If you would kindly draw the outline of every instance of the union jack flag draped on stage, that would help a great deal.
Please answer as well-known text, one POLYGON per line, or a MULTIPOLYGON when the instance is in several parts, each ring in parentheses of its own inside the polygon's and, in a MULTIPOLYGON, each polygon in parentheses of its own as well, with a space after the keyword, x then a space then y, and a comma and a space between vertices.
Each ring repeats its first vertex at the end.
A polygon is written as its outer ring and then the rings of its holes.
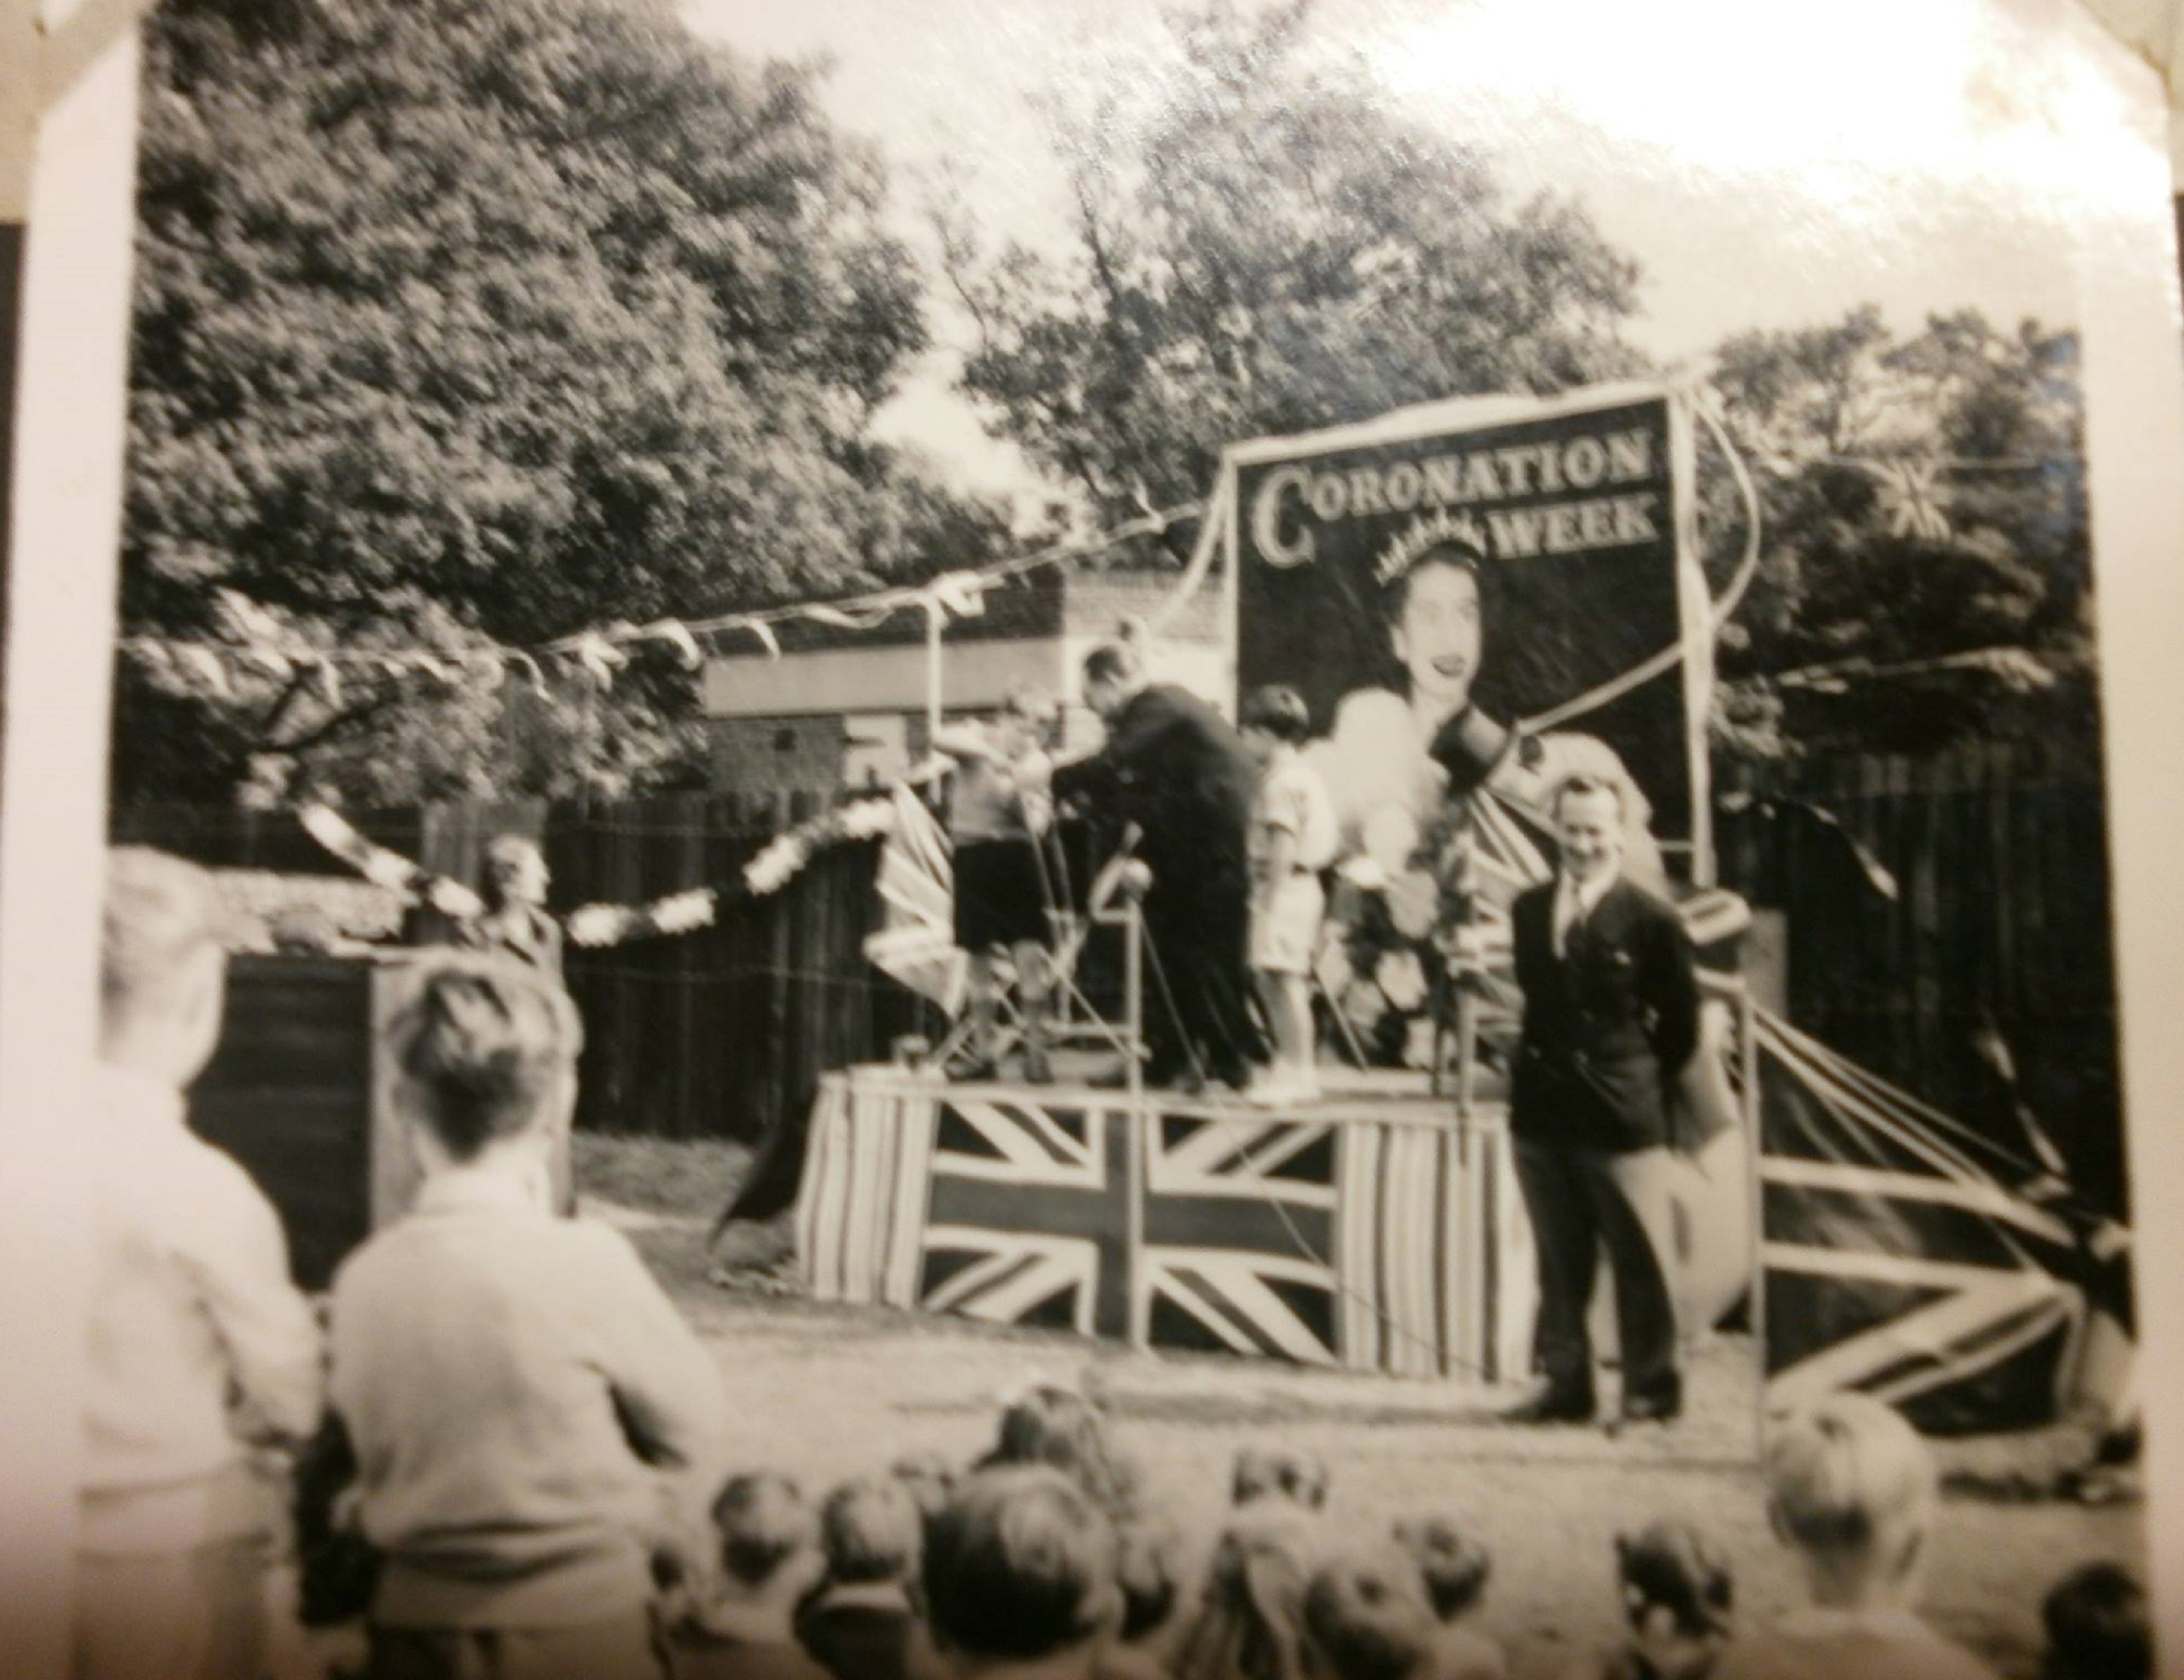
POLYGON ((889 1068, 864 1068, 823 1080, 799 1210, 799 1247, 814 1294, 1121 1338, 1137 1332, 1156 1346, 1201 1349, 1411 1376, 1512 1381, 1529 1370, 1533 1277, 1519 1198, 1501 1126, 1452 1126, 1445 1115, 1332 1102, 1312 1118, 1288 1117, 1166 1094, 1134 1113, 1123 1095, 1084 1089, 940 1083, 889 1068), (1132 1182, 1141 1185, 1141 1244, 1132 1268, 1132 1182), (1140 1176, 1129 1173, 1133 1128, 1142 1141, 1140 1176))
POLYGON ((1085 1333, 1123 1338, 1142 1321, 1156 1343, 1276 1356, 1318 1366, 1336 1363, 1337 1279, 1334 1262, 1337 1156, 1335 1126, 1250 1115, 1162 1115, 1145 1129, 1144 1263, 1133 1299, 1128 1266, 1129 1114, 1125 1105, 1067 1107, 993 1090, 950 1093, 941 1104, 933 1142, 920 1296, 924 1306, 1003 1322, 1048 1324, 1085 1333))
POLYGON ((1840 1388, 1862 1389, 1896 1405, 1925 1431, 1941 1433, 2045 1423, 2073 1396, 2089 1310, 2110 1310, 2096 1280, 2104 1268, 2078 1226, 2011 1188, 1974 1157, 2007 1153, 1763 1011, 1758 1029, 1767 1363, 1770 1400, 1791 1405, 1840 1388))
POLYGON ((865 941, 865 955, 874 965, 905 986, 934 1001, 951 1017, 961 1010, 967 981, 967 958, 953 942, 952 855, 948 837, 931 812, 909 784, 899 783, 892 794, 893 821, 880 857, 876 887, 883 906, 883 926, 865 941))

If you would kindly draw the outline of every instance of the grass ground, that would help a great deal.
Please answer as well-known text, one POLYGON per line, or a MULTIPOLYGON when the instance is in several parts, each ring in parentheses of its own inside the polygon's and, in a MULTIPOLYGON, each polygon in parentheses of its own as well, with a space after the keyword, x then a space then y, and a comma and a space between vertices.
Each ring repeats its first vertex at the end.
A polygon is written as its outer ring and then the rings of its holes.
MULTIPOLYGON (((1753 1459, 1754 1366, 1749 1343, 1726 1338, 1708 1351, 1694 1375, 1692 1412, 1676 1429, 1612 1442, 1596 1432, 1518 1430, 1491 1421, 1482 1398, 1441 1384, 1307 1372, 1256 1362, 1142 1355, 1068 1338, 723 1288, 709 1282, 705 1233, 744 1169, 743 1153, 728 1145, 578 1137, 577 1183, 595 1211, 623 1225, 719 1357, 737 1452, 749 1463, 788 1469, 818 1486, 916 1448, 967 1459, 984 1448, 1001 1400, 1028 1382, 1060 1377, 1098 1388, 1149 1486, 1188 1527, 1217 1520, 1230 1453, 1245 1439, 1275 1438, 1319 1453, 1334 1472, 1329 1520, 1342 1533, 1368 1536, 1401 1513, 1442 1512, 1466 1523, 1489 1547, 1495 1562, 1480 1625, 1510 1652, 1513 1680, 1543 1680, 1619 1633, 1613 1575, 1613 1536, 1656 1516, 1685 1516, 1714 1532, 1736 1560, 1741 1615, 1759 1621, 1793 1602, 1788 1563, 1768 1533, 1753 1459)), ((2034 1672, 2039 1599, 2054 1578, 2081 1560, 2107 1556, 2142 1569, 2144 1540, 2138 1507, 1950 1499, 1944 1503, 1926 1603, 1932 1620, 2012 1677, 2034 1672)))

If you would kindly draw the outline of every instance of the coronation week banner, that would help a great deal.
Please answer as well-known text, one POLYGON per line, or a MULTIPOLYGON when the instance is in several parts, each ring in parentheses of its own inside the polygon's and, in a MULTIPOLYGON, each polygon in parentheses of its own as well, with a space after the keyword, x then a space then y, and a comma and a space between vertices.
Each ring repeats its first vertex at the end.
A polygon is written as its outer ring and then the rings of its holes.
MULTIPOLYGON (((1712 671, 1712 622, 1695 531, 1693 420, 1688 397, 1658 386, 1620 384, 1550 399, 1465 398, 1403 409, 1366 424, 1240 444, 1225 451, 1220 488, 1239 701, 1263 683, 1286 683, 1304 697, 1318 730, 1342 746, 1346 725, 1423 710, 1420 679, 1432 684, 1414 634, 1407 670, 1402 637, 1408 570, 1424 548, 1451 539, 1478 552, 1479 631, 1471 669, 1443 676, 1468 684, 1471 702, 1502 725, 1582 731, 1614 750, 1651 805, 1652 831, 1701 883, 1712 876, 1705 729, 1712 671), (1623 689, 1648 664, 1666 667, 1623 689)), ((1362 749, 1374 758, 1425 748, 1375 728, 1362 749)))

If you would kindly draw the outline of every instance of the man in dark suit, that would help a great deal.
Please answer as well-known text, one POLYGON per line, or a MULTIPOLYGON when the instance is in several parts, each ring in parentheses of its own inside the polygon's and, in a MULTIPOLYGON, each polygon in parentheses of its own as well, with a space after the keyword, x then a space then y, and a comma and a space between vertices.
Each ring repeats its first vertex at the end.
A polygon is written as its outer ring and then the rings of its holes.
POLYGON ((1137 853, 1153 876, 1144 905, 1145 932, 1157 967, 1151 976, 1144 1029, 1150 1050, 1146 1076, 1151 1084, 1195 1086, 1208 1077, 1243 1090, 1265 1047, 1250 1010, 1248 826, 1257 771, 1240 736, 1210 705, 1179 687, 1146 681, 1141 647, 1128 637, 1095 648, 1085 661, 1084 698, 1105 724, 1107 738, 1099 752, 1055 771, 1054 792, 1116 826, 1134 821, 1142 832, 1137 853), (1162 1004, 1163 982, 1173 1013, 1162 1004))
POLYGON ((1607 780, 1574 776, 1558 787, 1551 807, 1561 854, 1556 878, 1522 893, 1512 908, 1515 964, 1525 1010, 1511 1095, 1516 1168, 1537 1244, 1540 1303, 1535 1346, 1545 1386, 1512 1416, 1528 1422, 1589 1421, 1596 1407, 1587 1315, 1600 1247, 1605 1244, 1613 1276, 1625 1420, 1674 1419, 1683 1404, 1672 1266, 1674 1260, 1668 1104, 1677 1079, 1698 1043, 1698 999, 1693 948, 1674 908, 1621 877, 1624 820, 1619 789, 1607 780))

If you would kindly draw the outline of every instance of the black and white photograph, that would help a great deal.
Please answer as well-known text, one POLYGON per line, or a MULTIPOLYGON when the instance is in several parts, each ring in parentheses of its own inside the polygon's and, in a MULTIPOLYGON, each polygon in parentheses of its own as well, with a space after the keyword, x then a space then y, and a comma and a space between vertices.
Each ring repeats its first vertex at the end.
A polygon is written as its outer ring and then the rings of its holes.
POLYGON ((2125 998, 2159 930, 2162 770, 2124 755, 2126 732, 2166 733, 2142 666, 2179 539, 2184 354, 2165 97, 2184 21, 2125 0, 1551 6, 1489 0, 61 0, 32 11, 25 132, 0 196, 6 703, 0 797, 0 1090, 17 1114, 47 1058, 58 1138, 0 1136, 25 1204, 0 1305, 43 1308, 67 1364, 1 1562, 46 1608, 20 1672, 89 1680, 1764 1680, 1831 1674, 2125 1680, 2155 1674, 2162 1433, 2142 1288, 2161 1288, 2159 1013, 2125 998))

